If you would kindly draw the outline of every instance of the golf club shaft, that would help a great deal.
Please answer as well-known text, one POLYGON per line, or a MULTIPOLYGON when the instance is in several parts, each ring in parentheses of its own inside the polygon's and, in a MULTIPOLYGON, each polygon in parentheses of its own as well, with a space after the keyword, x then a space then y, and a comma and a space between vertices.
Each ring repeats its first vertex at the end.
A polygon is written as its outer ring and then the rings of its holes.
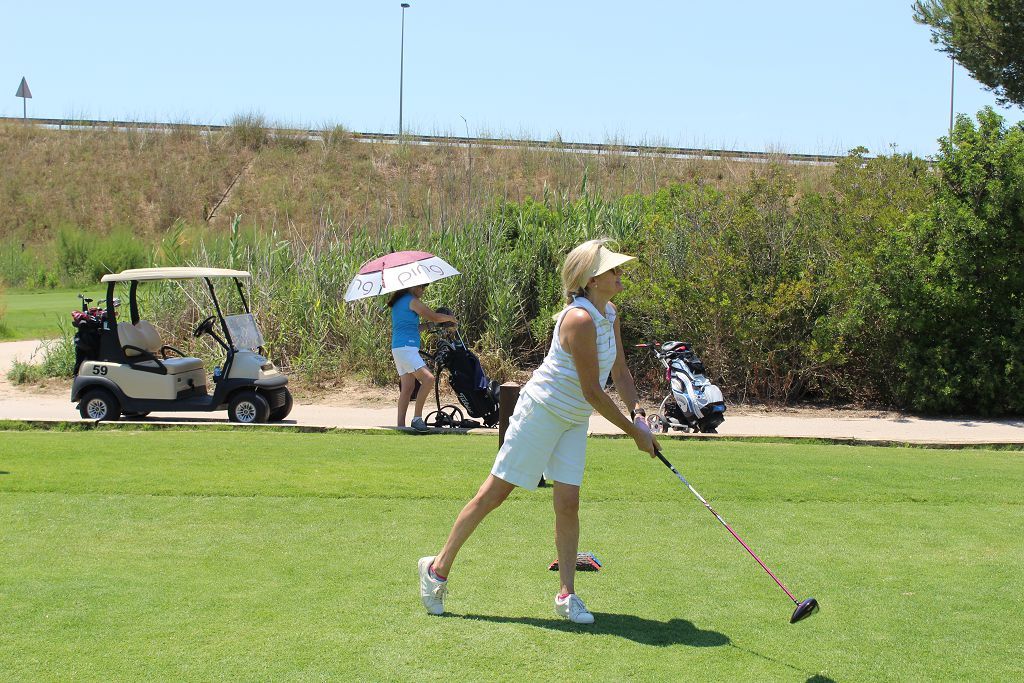
POLYGON ((656 455, 680 480, 700 501, 748 552, 779 586, 793 602, 799 604, 799 602, 792 594, 761 560, 750 548, 733 530, 726 522, 701 495, 671 463, 663 456, 660 450, 656 450, 656 455))

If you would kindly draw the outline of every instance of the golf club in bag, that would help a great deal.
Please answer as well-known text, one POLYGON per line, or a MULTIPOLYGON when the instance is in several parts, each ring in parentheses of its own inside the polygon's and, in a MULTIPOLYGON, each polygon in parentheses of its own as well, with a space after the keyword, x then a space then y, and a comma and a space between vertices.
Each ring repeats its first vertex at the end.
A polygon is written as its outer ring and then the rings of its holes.
POLYGON ((793 595, 750 548, 687 480, 662 454, 660 450, 656 450, 656 455, 700 501, 748 552, 779 586, 796 605, 796 608, 791 616, 790 623, 795 623, 811 615, 818 610, 819 606, 815 598, 811 597, 801 601, 797 600, 793 595))
MULTIPOLYGON (((80 366, 85 360, 98 360, 100 349, 100 339, 105 330, 107 315, 106 300, 100 300, 98 307, 89 307, 94 299, 86 297, 83 293, 77 296, 81 301, 81 310, 72 310, 72 325, 77 330, 74 336, 75 362, 73 374, 77 376, 80 366)), ((115 310, 120 304, 120 300, 114 297, 113 302, 115 310)))

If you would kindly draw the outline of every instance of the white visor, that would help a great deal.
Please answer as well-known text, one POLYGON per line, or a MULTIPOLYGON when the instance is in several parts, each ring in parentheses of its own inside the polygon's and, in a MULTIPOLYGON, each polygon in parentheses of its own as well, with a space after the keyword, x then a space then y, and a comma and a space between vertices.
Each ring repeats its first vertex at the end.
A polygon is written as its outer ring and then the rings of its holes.
POLYGON ((599 250, 599 256, 594 266, 587 275, 587 278, 594 277, 630 261, 635 259, 635 257, 611 251, 602 246, 599 250))

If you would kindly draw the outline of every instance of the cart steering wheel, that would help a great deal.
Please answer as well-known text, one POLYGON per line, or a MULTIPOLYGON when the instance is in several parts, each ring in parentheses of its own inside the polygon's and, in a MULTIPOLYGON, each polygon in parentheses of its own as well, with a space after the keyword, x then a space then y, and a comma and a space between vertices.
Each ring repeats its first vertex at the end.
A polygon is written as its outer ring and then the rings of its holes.
POLYGON ((216 316, 211 315, 197 325, 193 332, 193 337, 198 338, 205 334, 212 334, 213 326, 216 321, 216 316))

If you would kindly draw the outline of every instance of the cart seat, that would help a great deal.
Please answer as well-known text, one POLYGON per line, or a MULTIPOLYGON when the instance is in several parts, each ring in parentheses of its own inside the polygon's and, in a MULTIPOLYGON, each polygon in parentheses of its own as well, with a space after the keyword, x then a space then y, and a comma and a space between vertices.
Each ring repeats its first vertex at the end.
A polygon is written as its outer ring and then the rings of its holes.
MULTIPOLYGON (((155 356, 160 356, 162 347, 159 334, 153 325, 147 321, 141 320, 134 325, 126 321, 118 324, 118 338, 126 356, 130 359, 140 356, 141 352, 134 348, 124 348, 129 347, 140 348, 155 356)), ((161 358, 160 362, 166 367, 169 374, 177 374, 194 370, 201 370, 203 366, 202 360, 194 357, 181 357, 174 356, 167 358, 161 358)), ((158 367, 155 361, 143 361, 137 365, 158 367)))
POLYGON ((142 349, 146 352, 155 355, 159 353, 161 346, 159 334, 150 322, 141 320, 134 325, 126 321, 119 323, 117 328, 118 338, 126 356, 131 357, 138 356, 143 353, 137 349, 142 349))
POLYGON ((169 357, 159 361, 166 367, 169 374, 178 374, 194 370, 202 370, 204 366, 201 359, 193 357, 169 357))

